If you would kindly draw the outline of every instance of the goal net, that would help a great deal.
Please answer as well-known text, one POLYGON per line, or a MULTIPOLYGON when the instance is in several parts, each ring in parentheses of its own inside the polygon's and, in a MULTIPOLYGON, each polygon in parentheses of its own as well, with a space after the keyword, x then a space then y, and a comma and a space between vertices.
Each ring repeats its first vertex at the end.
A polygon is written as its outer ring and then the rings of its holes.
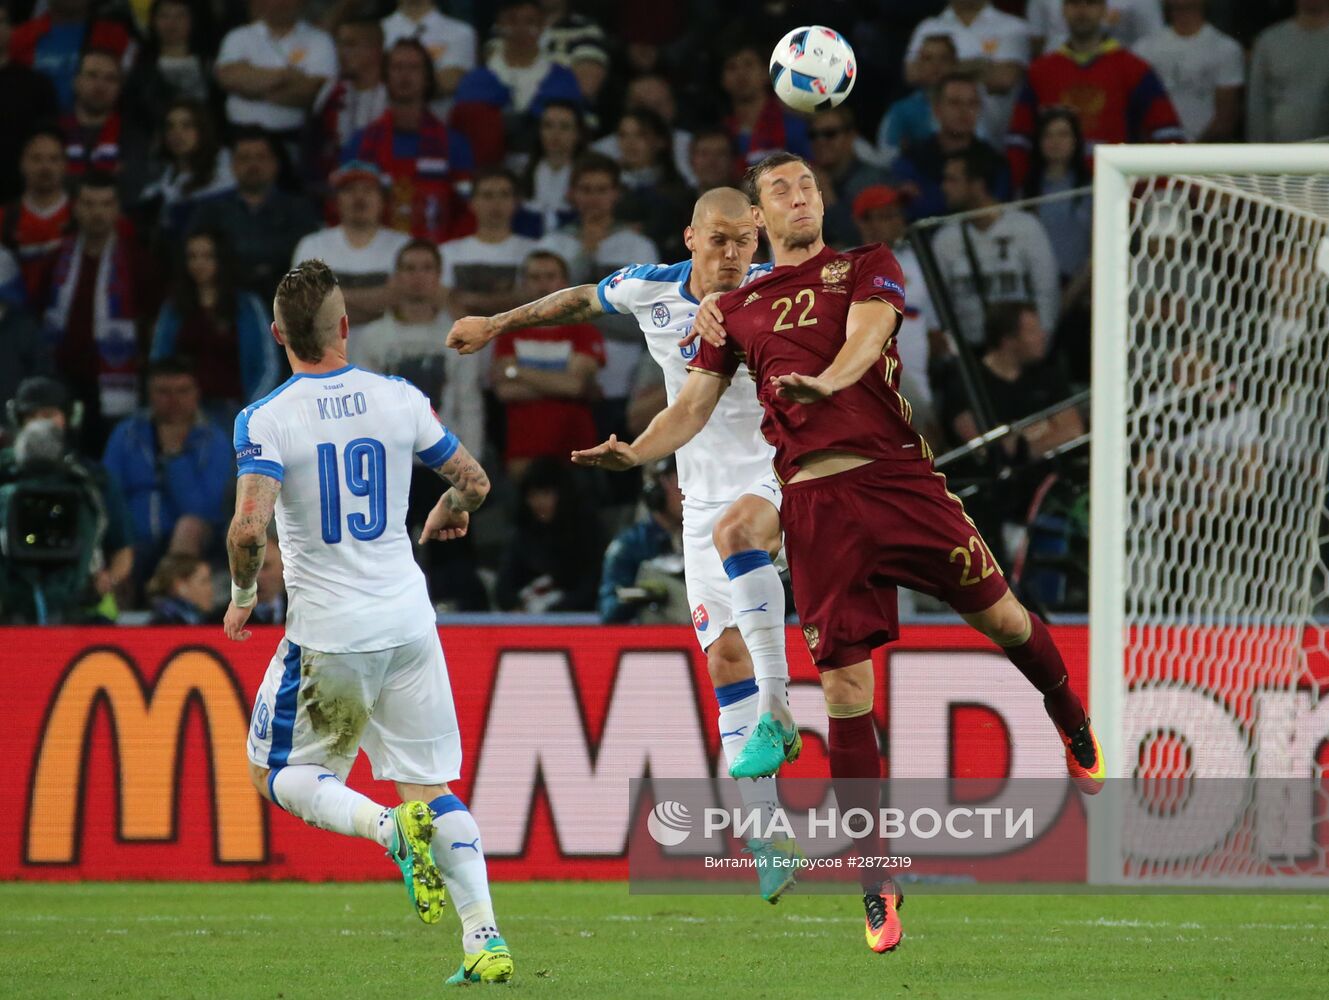
POLYGON ((1329 514, 1329 146, 1100 147, 1095 178, 1091 614, 1091 711, 1120 794, 1110 813, 1091 817, 1091 878, 1100 882, 1210 881, 1248 884, 1329 878, 1329 788, 1324 781, 1329 735, 1329 631, 1329 514))

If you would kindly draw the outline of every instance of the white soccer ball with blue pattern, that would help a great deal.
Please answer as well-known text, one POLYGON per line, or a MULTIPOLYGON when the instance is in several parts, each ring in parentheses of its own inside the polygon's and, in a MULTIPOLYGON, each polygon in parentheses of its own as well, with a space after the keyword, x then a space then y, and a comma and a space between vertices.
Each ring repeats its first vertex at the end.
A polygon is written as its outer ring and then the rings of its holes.
POLYGON ((798 112, 807 113, 839 105, 852 90, 856 75, 856 60, 852 47, 840 33, 828 27, 813 25, 797 28, 787 34, 774 48, 770 63, 770 76, 776 95, 785 105, 798 112))

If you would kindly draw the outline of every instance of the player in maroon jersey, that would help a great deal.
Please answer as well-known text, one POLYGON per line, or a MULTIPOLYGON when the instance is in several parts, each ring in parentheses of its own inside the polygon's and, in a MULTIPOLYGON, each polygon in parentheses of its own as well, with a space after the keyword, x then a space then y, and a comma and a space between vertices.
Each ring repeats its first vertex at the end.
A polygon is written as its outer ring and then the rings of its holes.
MULTIPOLYGON (((1014 597, 977 529, 932 463, 929 445, 909 426, 910 404, 898 393, 899 361, 894 339, 904 304, 904 279, 892 252, 878 244, 836 253, 822 239, 823 203, 814 174, 802 158, 781 152, 751 167, 744 181, 759 225, 767 231, 776 264, 771 275, 702 303, 694 330, 705 339, 681 393, 630 446, 615 439, 573 456, 575 462, 620 470, 658 459, 685 443, 704 425, 727 383, 743 362, 753 374, 765 413, 762 431, 776 449, 775 468, 785 488, 783 519, 793 587, 807 643, 819 671, 828 709, 830 770, 841 809, 861 807, 875 813, 881 758, 872 714, 874 687, 870 650, 898 637, 896 587, 904 586, 945 599, 972 626, 994 641, 1039 692, 1065 746, 1068 770, 1082 792, 1097 793, 1106 774, 1100 748, 1046 626, 1014 597)), ((874 951, 890 951, 902 937, 896 908, 902 898, 894 884, 871 881, 873 869, 863 867, 867 942, 874 951)))

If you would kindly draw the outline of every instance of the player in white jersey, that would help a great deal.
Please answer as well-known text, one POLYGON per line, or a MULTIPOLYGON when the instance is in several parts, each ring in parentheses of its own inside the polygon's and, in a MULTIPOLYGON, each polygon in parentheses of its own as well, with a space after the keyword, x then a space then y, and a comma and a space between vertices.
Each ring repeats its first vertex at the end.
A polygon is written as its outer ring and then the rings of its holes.
MULTIPOLYGON (((774 561, 781 550, 780 488, 772 470, 773 449, 760 432, 762 410, 750 379, 735 378, 718 403, 719 419, 708 422, 702 432, 677 453, 679 487, 684 495, 684 568, 694 631, 705 652, 718 703, 721 744, 731 768, 754 733, 779 741, 784 759, 795 760, 802 746, 787 703, 788 670, 784 642, 785 595, 774 561)), ((673 265, 645 264, 625 266, 599 282, 565 289, 499 315, 458 319, 448 336, 447 345, 470 354, 504 331, 589 320, 605 314, 631 314, 637 319, 652 355, 663 370, 668 401, 672 403, 686 378, 686 366, 698 349, 689 329, 700 299, 713 292, 730 290, 769 270, 769 265, 752 265, 758 236, 749 200, 739 190, 719 187, 700 197, 684 237, 691 259, 673 265)), ((797 850, 792 841, 758 841, 748 844, 757 856, 762 895, 773 903, 792 884, 796 866, 760 861, 797 850)), ((774 810, 777 800, 772 770, 757 774, 737 775, 744 802, 752 808, 774 810)))
POLYGON ((224 628, 229 639, 244 641, 273 510, 283 550, 288 607, 286 629, 256 697, 247 744, 252 778, 261 795, 312 826, 378 841, 399 866, 416 913, 428 924, 440 920, 445 884, 461 919, 464 959, 449 983, 510 980, 514 963, 494 919, 479 829, 448 783, 459 779, 462 756, 455 709, 431 603, 405 527, 408 486, 416 457, 452 484, 427 517, 422 540, 460 538, 490 489, 484 471, 450 431, 440 426, 426 397, 409 382, 360 370, 346 363, 347 319, 343 295, 326 263, 305 261, 284 277, 277 290, 272 329, 295 374, 274 392, 245 408, 236 419, 237 499, 227 543, 233 582, 224 628), (394 781, 403 804, 388 809, 343 784, 361 747, 367 752, 376 779, 394 781))

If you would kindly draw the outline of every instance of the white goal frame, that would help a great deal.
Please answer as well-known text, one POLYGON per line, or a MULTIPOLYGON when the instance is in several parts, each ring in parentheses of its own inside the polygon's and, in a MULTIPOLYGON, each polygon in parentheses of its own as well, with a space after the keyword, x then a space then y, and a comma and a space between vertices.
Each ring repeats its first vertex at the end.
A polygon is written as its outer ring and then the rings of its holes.
MULTIPOLYGON (((1123 755, 1125 623, 1127 452, 1128 383, 1123 346, 1128 343, 1128 305, 1130 250, 1130 198, 1136 180, 1163 175, 1265 174, 1272 175, 1329 175, 1329 144, 1100 145, 1096 147, 1093 201, 1092 406, 1089 638, 1091 715, 1113 779, 1127 779, 1133 773, 1123 755)), ((1122 883, 1120 829, 1115 819, 1090 800, 1089 881, 1096 884, 1122 883)))

